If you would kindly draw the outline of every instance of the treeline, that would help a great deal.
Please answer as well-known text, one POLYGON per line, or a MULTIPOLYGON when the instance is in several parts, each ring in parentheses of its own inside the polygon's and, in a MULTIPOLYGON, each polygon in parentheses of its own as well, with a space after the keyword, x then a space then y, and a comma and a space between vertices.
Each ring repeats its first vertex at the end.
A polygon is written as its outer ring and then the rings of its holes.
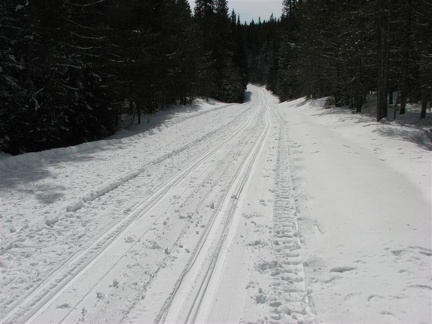
POLYGON ((264 84, 283 100, 304 96, 315 97, 333 96, 336 106, 348 106, 359 112, 369 91, 377 91, 377 121, 387 116, 387 103, 396 103, 401 114, 405 113, 407 100, 422 101, 421 117, 425 118, 427 103, 431 101, 432 89, 432 2, 427 0, 361 0, 357 1, 339 0, 283 0, 284 13, 281 19, 272 18, 267 22, 252 23, 243 27, 246 42, 251 81, 264 84), (398 97, 392 97, 397 90, 398 97))
POLYGON ((143 112, 153 112, 167 105, 188 102, 197 97, 212 97, 227 102, 242 101, 247 82, 247 67, 238 18, 235 13, 228 13, 227 0, 197 0, 193 15, 187 0, 2 0, 0 4, 0 150, 13 154, 66 146, 103 138, 113 133, 118 128, 120 111, 124 105, 134 106, 140 117, 143 112))

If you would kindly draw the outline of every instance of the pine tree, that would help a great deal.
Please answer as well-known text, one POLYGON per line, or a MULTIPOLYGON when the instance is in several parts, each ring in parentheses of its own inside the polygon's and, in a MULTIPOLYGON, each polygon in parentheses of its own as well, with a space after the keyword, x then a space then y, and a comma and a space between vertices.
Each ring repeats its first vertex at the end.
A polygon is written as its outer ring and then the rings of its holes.
POLYGON ((416 63, 416 71, 418 71, 418 80, 416 85, 419 90, 420 94, 417 98, 421 100, 421 109, 420 118, 423 119, 426 117, 426 110, 428 106, 428 103, 431 103, 432 91, 432 44, 430 40, 432 36, 432 20, 430 16, 430 10, 432 10, 432 4, 426 0, 416 0, 413 7, 416 8, 414 18, 414 31, 416 63))
POLYGON ((214 41, 214 5, 213 0, 196 0, 195 4, 194 17, 197 28, 198 36, 198 42, 200 45, 200 56, 201 58, 199 68, 199 74, 198 76, 200 87, 199 93, 204 97, 208 98, 212 96, 216 88, 215 81, 216 77, 215 73, 216 69, 215 61, 213 51, 214 41))
POLYGON ((20 103, 15 102, 10 108, 14 113, 8 114, 8 143, 6 151, 15 154, 23 152, 76 144, 81 142, 100 138, 109 134, 114 130, 116 121, 115 114, 107 104, 105 75, 99 69, 103 63, 103 38, 89 22, 97 23, 104 4, 90 1, 72 2, 46 0, 42 2, 30 2, 22 6, 16 6, 15 11, 7 11, 6 18, 19 14, 21 25, 19 29, 20 35, 13 47, 13 55, 20 63, 20 103))
MULTIPOLYGON (((235 43, 234 48, 234 64, 238 67, 241 79, 241 89, 245 89, 249 81, 249 75, 248 70, 247 57, 242 30, 241 26, 240 17, 236 17, 234 10, 232 13, 232 29, 234 32, 235 43)), ((242 101, 244 97, 243 92, 239 93, 240 96, 237 101, 242 101)))
POLYGON ((214 34, 213 53, 216 67, 216 87, 214 95, 215 95, 216 99, 223 101, 235 101, 237 95, 236 93, 239 81, 239 72, 233 63, 233 53, 234 43, 232 38, 231 40, 232 31, 229 16, 229 8, 226 0, 216 0, 215 7, 214 30, 218 32, 214 34))
POLYGON ((212 0, 197 0, 195 1, 195 5, 194 14, 195 18, 200 19, 205 18, 212 17, 214 13, 214 1, 212 0))
POLYGON ((5 0, 0 3, 0 102, 0 151, 9 151, 14 153, 19 150, 14 148, 16 140, 15 135, 16 132, 23 132, 17 126, 17 122, 25 113, 25 87, 21 78, 24 68, 22 58, 17 54, 21 46, 21 42, 23 38, 23 31, 21 27, 23 26, 23 6, 16 5, 15 1, 5 0))
POLYGON ((377 121, 379 121, 383 118, 387 117, 387 100, 388 90, 389 64, 390 42, 390 4, 391 0, 379 0, 378 37, 378 74, 377 81, 378 79, 377 90, 377 121))
POLYGON ((191 10, 187 0, 178 0, 171 3, 172 7, 165 20, 171 23, 170 29, 166 31, 172 42, 171 48, 167 54, 171 63, 169 67, 169 78, 171 85, 171 97, 174 102, 180 101, 183 105, 191 101, 198 93, 197 89, 199 85, 197 81, 199 60, 198 54, 199 48, 197 44, 196 30, 192 18, 191 10))
POLYGON ((401 67, 399 81, 399 89, 400 93, 399 97, 400 107, 400 114, 405 114, 407 101, 410 89, 409 90, 410 79, 413 77, 409 74, 413 67, 412 60, 413 62, 413 17, 414 13, 412 0, 407 0, 399 7, 398 16, 401 21, 399 33, 401 41, 399 54, 397 58, 396 65, 401 67))
POLYGON ((242 56, 243 46, 236 33, 235 15, 230 17, 228 5, 226 0, 218 0, 214 1, 204 0, 197 0, 195 8, 195 20, 200 33, 199 37, 201 40, 201 61, 199 74, 199 78, 201 85, 201 89, 200 93, 205 97, 213 97, 219 100, 228 102, 243 101, 244 93, 246 86, 247 75, 245 75, 244 66, 240 61, 242 56))

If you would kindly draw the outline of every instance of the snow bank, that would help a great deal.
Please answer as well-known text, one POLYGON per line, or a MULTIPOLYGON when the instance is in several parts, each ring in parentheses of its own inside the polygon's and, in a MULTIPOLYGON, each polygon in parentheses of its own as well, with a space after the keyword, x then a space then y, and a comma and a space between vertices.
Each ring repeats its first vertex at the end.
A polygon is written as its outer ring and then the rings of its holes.
POLYGON ((432 265, 431 226, 431 145, 428 130, 420 126, 403 124, 397 121, 377 123, 366 115, 352 114, 350 110, 335 108, 323 109, 323 100, 315 101, 299 100, 279 105, 278 110, 288 126, 290 143, 290 154, 301 219, 301 231, 305 244, 305 271, 311 302, 318 319, 324 322, 431 322, 432 265))
POLYGON ((215 109, 223 109, 230 105, 224 104, 212 99, 208 101, 198 99, 190 106, 174 106, 158 112, 155 114, 146 114, 142 116, 142 121, 141 125, 135 124, 129 129, 122 129, 108 139, 85 143, 79 145, 42 151, 38 152, 22 154, 17 156, 13 156, 0 152, 0 170, 13 170, 19 167, 26 166, 44 165, 47 160, 59 160, 69 155, 85 153, 93 151, 98 151, 133 142, 160 132, 167 128, 191 118, 197 117, 205 114, 215 109))

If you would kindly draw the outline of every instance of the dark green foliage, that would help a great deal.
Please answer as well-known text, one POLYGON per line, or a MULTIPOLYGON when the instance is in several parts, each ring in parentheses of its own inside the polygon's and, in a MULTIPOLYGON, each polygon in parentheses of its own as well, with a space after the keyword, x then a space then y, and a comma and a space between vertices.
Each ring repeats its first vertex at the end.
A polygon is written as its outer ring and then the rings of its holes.
POLYGON ((199 75, 201 87, 200 92, 206 97, 213 97, 219 100, 227 102, 242 102, 244 99, 244 93, 248 81, 246 60, 246 56, 240 28, 235 12, 229 15, 227 0, 197 0, 195 8, 195 19, 199 32, 201 60, 199 75))
POLYGON ((377 92, 377 120, 386 116, 388 103, 397 105, 403 114, 408 99, 423 102, 423 117, 432 92, 432 51, 430 39, 432 35, 431 2, 424 0, 361 0, 357 1, 339 0, 283 0, 284 13, 280 21, 252 23, 242 28, 246 41, 250 78, 252 82, 264 84, 283 100, 302 96, 313 97, 333 96, 336 106, 347 106, 359 112, 365 102, 366 95, 372 91, 377 92), (398 92, 397 99, 388 94, 398 92))
POLYGON ((98 19, 105 8, 101 4, 85 1, 71 3, 67 1, 45 0, 40 2, 31 1, 21 6, 8 8, 10 22, 19 33, 11 49, 15 60, 20 62, 18 79, 19 85, 16 89, 18 96, 7 94, 6 98, 19 98, 10 104, 1 106, 2 124, 0 136, 3 142, 3 150, 14 154, 76 144, 101 138, 112 133, 116 126, 117 115, 109 104, 107 93, 108 75, 102 70, 106 64, 104 57, 105 39, 98 25, 102 22, 98 19))
POLYGON ((74 0, 58 0, 22 1, 3 0, 0 5, 0 150, 14 154, 76 144, 106 137, 116 130, 119 120, 119 109, 126 100, 138 110, 139 122, 142 113, 157 111, 166 105, 191 102, 193 98, 200 96, 207 97, 211 96, 224 101, 242 101, 245 88, 248 81, 242 40, 235 14, 229 17, 227 1, 197 1, 194 19, 187 0, 74 0))
POLYGON ((119 109, 126 100, 141 114, 156 111, 170 104, 187 103, 196 97, 214 98, 229 102, 242 102, 248 81, 264 85, 283 100, 304 96, 313 97, 332 96, 336 104, 360 111, 369 91, 378 91, 377 120, 385 116, 389 93, 399 92, 394 102, 403 114, 408 100, 421 101, 423 118, 432 94, 432 30, 430 14, 432 6, 428 0, 302 0, 283 0, 284 15, 280 18, 272 17, 267 21, 242 25, 235 12, 229 13, 227 0, 197 0, 193 17, 187 0, 60 0, 20 1, 4 0, 0 2, 0 150, 15 154, 75 144, 107 137, 116 130, 119 120, 119 109))

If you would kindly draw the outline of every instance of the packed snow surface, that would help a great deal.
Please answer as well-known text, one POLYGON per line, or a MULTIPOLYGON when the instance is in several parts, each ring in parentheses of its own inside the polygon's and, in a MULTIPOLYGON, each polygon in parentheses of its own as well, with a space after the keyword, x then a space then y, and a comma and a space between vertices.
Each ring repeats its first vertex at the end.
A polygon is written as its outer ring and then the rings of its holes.
POLYGON ((432 291, 431 206, 431 144, 426 130, 394 123, 376 123, 369 118, 339 109, 323 109, 324 101, 298 100, 279 104, 278 100, 263 88, 248 86, 250 100, 243 104, 197 101, 192 107, 181 107, 145 117, 143 125, 122 131, 108 140, 14 157, 0 156, 0 323, 119 322, 189 322, 235 323, 241 322, 431 322, 432 291))

